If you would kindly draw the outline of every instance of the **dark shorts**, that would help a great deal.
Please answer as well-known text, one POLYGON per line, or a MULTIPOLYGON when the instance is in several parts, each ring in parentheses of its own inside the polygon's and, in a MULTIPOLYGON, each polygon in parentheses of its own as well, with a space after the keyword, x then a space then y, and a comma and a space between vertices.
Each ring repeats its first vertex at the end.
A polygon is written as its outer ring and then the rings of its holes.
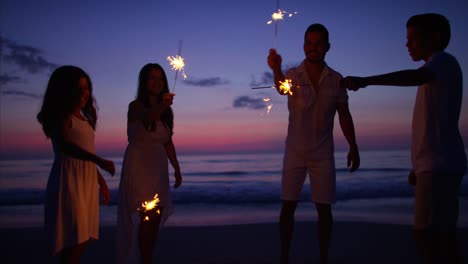
POLYGON ((416 175, 415 209, 415 229, 423 229, 430 228, 436 231, 450 231, 456 229, 459 212, 459 203, 458 199, 461 183, 464 173, 423 173, 416 175))

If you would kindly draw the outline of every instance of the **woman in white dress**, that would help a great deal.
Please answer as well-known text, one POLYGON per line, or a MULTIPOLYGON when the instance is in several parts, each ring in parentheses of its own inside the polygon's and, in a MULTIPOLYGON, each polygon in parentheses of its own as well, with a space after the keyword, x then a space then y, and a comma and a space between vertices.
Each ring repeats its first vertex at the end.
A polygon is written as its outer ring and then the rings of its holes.
POLYGON ((160 228, 172 212, 172 204, 169 181, 168 158, 174 168, 175 188, 181 186, 182 178, 174 145, 172 141, 173 127, 173 113, 171 107, 174 94, 169 93, 167 78, 165 72, 159 64, 147 64, 140 70, 137 98, 129 104, 127 123, 128 144, 123 161, 118 200, 117 233, 117 263, 152 263, 152 258, 160 228), (143 202, 152 200, 157 193, 159 200, 157 208, 146 212, 140 209, 143 202))
POLYGON ((44 97, 41 109, 37 117, 47 138, 51 139, 54 152, 54 160, 47 184, 44 217, 45 229, 50 248, 53 255, 60 254, 61 263, 78 263, 87 241, 91 239, 98 239, 99 217, 99 183, 104 205, 110 201, 110 193, 104 179, 97 168, 96 164, 113 175, 115 170, 113 162, 102 158, 95 155, 94 134, 97 119, 94 99, 92 95, 92 86, 89 76, 80 68, 73 66, 63 66, 56 69, 51 76, 44 97))

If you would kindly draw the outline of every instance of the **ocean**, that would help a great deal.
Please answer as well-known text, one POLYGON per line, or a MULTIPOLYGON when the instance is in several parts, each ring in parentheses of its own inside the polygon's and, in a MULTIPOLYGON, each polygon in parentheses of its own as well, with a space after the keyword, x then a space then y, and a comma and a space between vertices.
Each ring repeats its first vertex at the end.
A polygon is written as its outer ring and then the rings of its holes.
MULTIPOLYGON (((281 204, 280 197, 280 186, 283 154, 279 153, 259 154, 193 155, 178 155, 183 177, 182 187, 172 191, 175 211, 166 224, 175 226, 200 225, 223 225, 264 222, 277 222, 281 204)), ((335 159, 337 171, 337 202, 332 206, 335 221, 364 221, 412 225, 414 187, 407 185, 407 176, 411 168, 409 150, 387 150, 383 151, 361 151, 361 168, 351 174, 346 166, 346 152, 335 152, 335 159)), ((33 159, 31 160, 0 160, 0 228, 8 228, 38 226, 43 224, 43 201, 48 176, 53 159, 33 159)), ((111 192, 111 203, 107 206, 100 206, 101 225, 116 225, 118 187, 122 162, 122 155, 108 157, 116 163, 116 175, 112 177, 103 172, 111 192)), ((295 218, 303 221, 316 220, 315 206, 310 201, 309 181, 306 180, 295 218)), ((460 211, 459 226, 468 226, 468 178, 465 174, 460 193, 460 211)))

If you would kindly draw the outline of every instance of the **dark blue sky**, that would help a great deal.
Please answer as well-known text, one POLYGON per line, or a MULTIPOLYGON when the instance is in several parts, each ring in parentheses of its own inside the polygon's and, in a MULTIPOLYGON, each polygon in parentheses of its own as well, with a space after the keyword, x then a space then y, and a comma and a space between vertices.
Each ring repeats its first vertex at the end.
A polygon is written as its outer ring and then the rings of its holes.
MULTIPOLYGON (((279 22, 278 38, 274 41, 274 25, 266 24, 276 7, 276 0, 253 0, 221 1, 217 0, 137 1, 122 3, 110 1, 28 1, 3 0, 0 5, 0 35, 2 39, 1 59, 0 138, 3 152, 49 149, 49 143, 45 141, 35 118, 51 70, 59 65, 71 64, 81 67, 91 75, 99 108, 99 117, 96 143, 101 150, 121 150, 126 142, 125 130, 127 105, 135 97, 138 72, 148 62, 160 63, 165 69, 172 89, 175 74, 166 60, 167 56, 177 54, 179 40, 183 41, 182 52, 186 65, 187 83, 178 77, 174 107, 176 115, 176 143, 182 151, 191 152, 198 150, 216 151, 221 148, 234 151, 276 150, 281 149, 287 126, 287 110, 284 99, 271 90, 251 90, 252 85, 260 85, 265 72, 269 72, 266 62, 268 51, 275 43, 278 51, 283 57, 284 66, 298 64, 304 57, 302 50, 303 34, 308 25, 319 22, 327 26, 330 32, 331 49, 325 61, 344 75, 372 75, 402 69, 419 67, 423 64, 412 62, 405 47, 406 37, 405 23, 410 16, 420 13, 435 12, 446 15, 452 23, 452 40, 447 50, 458 58, 464 72, 464 79, 468 81, 468 34, 466 12, 468 5, 465 1, 329 1, 281 0, 280 8, 299 14, 279 22), (273 107, 270 113, 266 113, 266 104, 260 100, 266 97, 272 98, 273 107), (233 104, 246 98, 244 103, 233 104)), ((366 147, 404 147, 408 143, 412 110, 416 89, 408 87, 373 87, 358 93, 350 93, 350 107, 355 120, 359 143, 366 147)), ((463 108, 460 124, 464 138, 468 141, 467 89, 465 83, 463 108)), ((345 147, 341 131, 336 129, 338 147, 345 147)))

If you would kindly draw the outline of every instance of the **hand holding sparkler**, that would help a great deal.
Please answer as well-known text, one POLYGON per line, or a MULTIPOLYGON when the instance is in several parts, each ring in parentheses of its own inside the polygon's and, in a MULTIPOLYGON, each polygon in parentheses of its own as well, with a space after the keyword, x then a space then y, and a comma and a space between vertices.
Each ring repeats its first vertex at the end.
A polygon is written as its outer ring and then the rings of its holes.
POLYGON ((273 71, 275 73, 281 72, 281 68, 282 60, 281 56, 278 54, 276 50, 272 48, 271 50, 270 48, 269 54, 267 60, 269 66, 273 71))
POLYGON ((275 84, 276 87, 278 92, 283 95, 287 95, 287 94, 291 95, 293 94, 291 90, 292 86, 291 80, 289 79, 285 79, 285 78, 281 70, 281 67, 282 59, 275 49, 270 49, 267 61, 269 66, 273 71, 275 84))
POLYGON ((158 103, 151 107, 149 114, 150 119, 155 120, 160 120, 160 118, 163 112, 169 108, 173 103, 173 100, 175 95, 176 94, 168 92, 170 93, 164 93, 159 95, 159 98, 158 103))
POLYGON ((164 93, 162 97, 162 101, 163 111, 172 105, 173 103, 174 96, 177 95, 174 93, 164 93))
POLYGON ((154 131, 156 128, 156 121, 160 121, 163 114, 173 103, 173 97, 176 95, 173 93, 164 93, 159 95, 159 98, 158 103, 151 106, 150 110, 145 113, 145 117, 143 123, 147 131, 154 131))

